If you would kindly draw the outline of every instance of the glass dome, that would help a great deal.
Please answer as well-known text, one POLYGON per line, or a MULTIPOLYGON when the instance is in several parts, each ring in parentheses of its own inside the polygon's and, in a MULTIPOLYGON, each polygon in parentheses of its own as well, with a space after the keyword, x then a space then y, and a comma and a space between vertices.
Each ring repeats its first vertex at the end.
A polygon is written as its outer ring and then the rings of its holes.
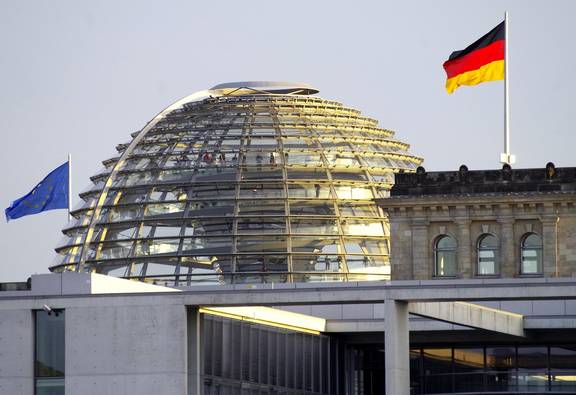
POLYGON ((373 199, 387 196, 394 180, 393 172, 412 172, 423 160, 407 152, 409 145, 395 139, 392 131, 379 128, 376 120, 361 115, 360 111, 314 96, 317 90, 305 84, 249 82, 223 84, 180 100, 161 112, 141 130, 132 134, 132 142, 117 145, 118 155, 104 161, 104 168, 91 178, 93 185, 79 195, 83 201, 72 213, 74 219, 63 231, 65 238, 56 249, 57 261, 50 269, 54 271, 88 271, 168 285, 183 286, 194 284, 274 282, 386 280, 390 277, 389 254, 389 227, 386 217, 373 199))

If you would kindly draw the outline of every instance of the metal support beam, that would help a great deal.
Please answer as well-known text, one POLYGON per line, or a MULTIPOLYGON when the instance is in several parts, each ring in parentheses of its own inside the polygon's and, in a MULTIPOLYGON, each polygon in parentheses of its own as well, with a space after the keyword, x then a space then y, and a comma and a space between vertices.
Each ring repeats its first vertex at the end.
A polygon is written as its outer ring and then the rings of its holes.
POLYGON ((524 320, 522 315, 501 310, 490 308, 475 304, 463 302, 410 302, 408 308, 410 313, 416 315, 474 328, 482 329, 521 337, 525 337, 524 326, 524 320))
POLYGON ((389 299, 385 299, 385 363, 386 395, 410 395, 410 382, 409 349, 408 303, 404 301, 400 301, 389 299))

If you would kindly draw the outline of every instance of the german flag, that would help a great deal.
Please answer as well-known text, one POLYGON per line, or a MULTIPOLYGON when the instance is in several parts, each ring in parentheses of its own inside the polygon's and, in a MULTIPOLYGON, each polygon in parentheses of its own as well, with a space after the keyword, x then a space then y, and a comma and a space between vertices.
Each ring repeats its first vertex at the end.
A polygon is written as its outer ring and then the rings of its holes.
POLYGON ((465 85, 472 86, 484 82, 504 79, 505 69, 505 22, 502 22, 488 33, 463 50, 453 52, 443 66, 447 74, 446 89, 449 94, 453 93, 459 86, 465 85))

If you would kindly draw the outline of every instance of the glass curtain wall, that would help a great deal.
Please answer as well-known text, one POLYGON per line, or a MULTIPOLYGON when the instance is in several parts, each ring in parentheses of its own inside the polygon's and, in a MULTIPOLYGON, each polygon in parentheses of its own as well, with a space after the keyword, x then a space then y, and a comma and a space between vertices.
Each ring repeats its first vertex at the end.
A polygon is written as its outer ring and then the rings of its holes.
POLYGON ((133 133, 133 142, 118 145, 118 155, 104 161, 104 168, 92 178, 93 184, 79 195, 83 200, 72 212, 74 219, 63 231, 65 236, 57 248, 57 259, 51 270, 90 271, 170 285, 306 281, 348 281, 389 279, 389 226, 386 218, 373 199, 388 196, 396 172, 412 172, 423 161, 408 152, 409 145, 395 139, 393 132, 379 127, 376 121, 336 102, 305 95, 252 94, 236 96, 222 96, 189 103, 173 111, 144 134, 133 133))
MULTIPOLYGON (((410 350, 410 378, 411 394, 471 394, 494 393, 534 394, 555 393, 576 393, 576 344, 558 345, 539 345, 485 345, 454 347, 415 347, 410 350)), ((352 394, 360 395, 384 392, 384 354, 380 344, 369 346, 356 346, 350 351, 352 394)))
POLYGON ((335 388, 336 375, 332 371, 335 359, 332 349, 333 342, 328 336, 307 334, 217 317, 204 315, 204 394, 209 395, 256 395, 273 394, 294 395, 298 394, 321 395, 330 395, 339 393, 335 388))

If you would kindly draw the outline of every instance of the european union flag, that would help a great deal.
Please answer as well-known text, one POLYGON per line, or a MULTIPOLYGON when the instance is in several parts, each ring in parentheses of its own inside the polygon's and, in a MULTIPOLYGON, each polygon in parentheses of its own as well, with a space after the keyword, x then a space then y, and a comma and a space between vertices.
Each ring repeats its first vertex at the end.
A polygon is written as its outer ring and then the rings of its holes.
POLYGON ((54 170, 49 174, 30 192, 26 195, 14 201, 5 211, 7 221, 25 216, 39 213, 45 211, 55 209, 68 208, 69 161, 54 170))

